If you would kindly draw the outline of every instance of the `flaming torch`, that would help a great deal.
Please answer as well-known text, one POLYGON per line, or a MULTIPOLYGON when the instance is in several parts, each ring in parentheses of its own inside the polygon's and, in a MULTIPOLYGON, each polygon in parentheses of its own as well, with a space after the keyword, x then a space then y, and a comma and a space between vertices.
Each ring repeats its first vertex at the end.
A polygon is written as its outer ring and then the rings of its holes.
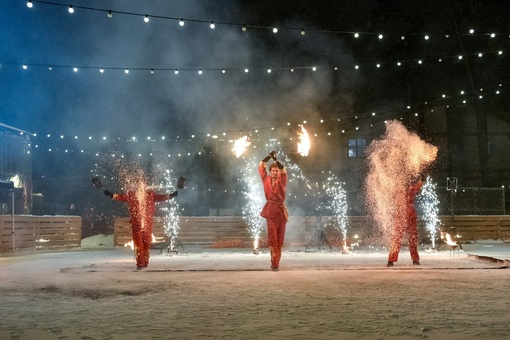
POLYGON ((243 136, 234 142, 234 146, 232 150, 236 157, 238 158, 247 150, 245 149, 251 145, 251 144, 250 140, 248 136, 243 136))
POLYGON ((302 131, 298 131, 298 139, 299 141, 297 147, 298 145, 298 152, 301 156, 305 157, 308 156, 310 147, 310 139, 306 130, 303 125, 300 125, 302 131))

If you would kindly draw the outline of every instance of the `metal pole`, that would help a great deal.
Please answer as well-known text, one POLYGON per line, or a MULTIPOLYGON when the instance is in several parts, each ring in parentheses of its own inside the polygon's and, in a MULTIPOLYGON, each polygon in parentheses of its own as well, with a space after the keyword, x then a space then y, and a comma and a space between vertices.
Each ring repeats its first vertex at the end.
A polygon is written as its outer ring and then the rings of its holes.
POLYGON ((14 190, 11 190, 12 200, 12 251, 14 254, 15 242, 15 218, 14 216, 15 212, 14 203, 15 205, 14 190))

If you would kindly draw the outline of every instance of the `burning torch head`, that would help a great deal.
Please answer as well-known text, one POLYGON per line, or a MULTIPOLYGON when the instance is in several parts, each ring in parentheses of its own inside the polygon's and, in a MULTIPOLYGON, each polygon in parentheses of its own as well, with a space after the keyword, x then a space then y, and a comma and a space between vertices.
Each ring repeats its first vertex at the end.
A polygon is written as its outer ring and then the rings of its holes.
POLYGON ((183 189, 185 187, 186 179, 186 178, 181 176, 178 180, 177 183, 177 188, 179 189, 183 189))
POLYGON ((91 180, 91 181, 94 186, 98 189, 102 188, 102 184, 99 178, 97 177, 96 177, 91 180))

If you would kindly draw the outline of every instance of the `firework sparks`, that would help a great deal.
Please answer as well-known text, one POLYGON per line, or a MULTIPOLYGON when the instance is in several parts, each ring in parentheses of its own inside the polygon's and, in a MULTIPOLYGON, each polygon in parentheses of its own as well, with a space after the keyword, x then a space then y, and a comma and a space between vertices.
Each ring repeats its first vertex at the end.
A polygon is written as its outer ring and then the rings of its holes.
POLYGON ((331 210, 336 218, 335 228, 340 231, 343 237, 343 242, 342 253, 348 253, 347 238, 347 228, 348 220, 347 215, 348 205, 347 207, 346 193, 341 183, 336 177, 332 176, 327 179, 325 191, 329 199, 321 201, 325 209, 331 210))
POLYGON ((420 206, 423 212, 423 218, 425 222, 425 225, 430 237, 432 245, 431 249, 435 249, 435 241, 437 234, 439 222, 438 214, 440 209, 438 208, 439 202, 436 192, 436 184, 434 184, 429 176, 427 176, 425 183, 422 188, 420 193, 417 198, 420 206))
POLYGON ((260 215, 260 211, 264 203, 263 199, 264 195, 259 182, 259 176, 257 170, 258 163, 255 158, 247 159, 241 172, 243 174, 242 179, 244 181, 246 188, 243 192, 244 197, 247 199, 247 203, 242 210, 243 214, 248 226, 248 230, 252 236, 253 242, 253 249, 254 253, 258 254, 258 245, 263 223, 262 218, 260 215))
MULTIPOLYGON (((166 201, 165 206, 159 209, 164 212, 164 225, 165 233, 170 241, 170 251, 174 251, 174 243, 179 231, 179 223, 180 217, 178 200, 173 199, 166 201)), ((164 177, 161 186, 170 190, 172 183, 175 183, 175 180, 171 174, 171 171, 167 169, 164 173, 164 177)))
POLYGON ((309 136, 306 129, 305 129, 303 125, 300 125, 301 129, 302 130, 298 132, 298 139, 299 141, 297 145, 299 154, 304 157, 308 156, 311 144, 309 136))
POLYGON ((422 171, 434 161, 437 155, 437 147, 422 141, 418 135, 409 131, 398 120, 388 121, 386 127, 386 132, 382 138, 371 143, 367 150, 367 160, 369 164, 369 171, 365 183, 366 202, 368 210, 385 237, 388 238, 393 228, 393 218, 396 212, 407 204, 397 197, 405 197, 406 183, 411 183, 422 171))
POLYGON ((242 155, 251 144, 251 142, 248 136, 244 136, 238 139, 234 142, 234 146, 232 150, 235 156, 238 158, 242 155))

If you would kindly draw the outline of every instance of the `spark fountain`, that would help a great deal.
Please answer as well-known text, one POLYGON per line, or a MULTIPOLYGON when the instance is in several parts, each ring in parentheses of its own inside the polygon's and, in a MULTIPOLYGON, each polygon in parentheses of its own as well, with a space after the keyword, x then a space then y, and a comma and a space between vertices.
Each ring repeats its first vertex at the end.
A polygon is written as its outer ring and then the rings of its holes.
POLYGON ((439 224, 439 220, 438 216, 439 210, 438 205, 440 203, 436 193, 436 185, 428 175, 425 182, 423 186, 421 191, 417 197, 420 206, 423 212, 423 219, 431 241, 431 250, 436 250, 435 242, 437 235, 439 224))
POLYGON ((332 211, 336 219, 335 228, 341 233, 343 238, 342 253, 345 254, 349 253, 347 242, 347 228, 348 222, 347 213, 348 205, 347 207, 346 193, 342 186, 342 183, 333 175, 328 177, 325 186, 326 186, 325 190, 328 200, 322 200, 321 205, 326 209, 332 211))
POLYGON ((365 193, 367 210, 382 233, 382 241, 388 243, 393 232, 394 222, 394 217, 404 209, 406 205, 405 197, 407 185, 411 183, 437 158, 437 147, 425 142, 416 134, 410 131, 399 121, 394 120, 386 122, 386 132, 381 138, 373 141, 367 149, 368 174, 365 181, 365 193))

